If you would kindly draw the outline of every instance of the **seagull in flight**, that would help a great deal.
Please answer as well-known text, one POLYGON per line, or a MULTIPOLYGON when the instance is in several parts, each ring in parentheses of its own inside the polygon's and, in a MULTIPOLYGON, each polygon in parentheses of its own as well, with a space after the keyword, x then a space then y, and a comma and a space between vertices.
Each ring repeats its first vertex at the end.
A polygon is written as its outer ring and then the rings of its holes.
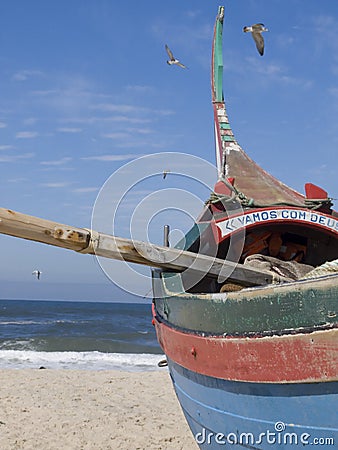
POLYGON ((167 175, 170 171, 171 170, 164 170, 163 173, 163 179, 165 179, 167 175))
POLYGON ((34 270, 32 273, 32 275, 36 275, 36 276, 39 281, 42 272, 39 270, 34 270))
POLYGON ((245 26, 243 29, 244 32, 251 32, 254 40, 256 44, 257 49, 261 56, 263 56, 264 52, 264 40, 262 34, 262 32, 268 31, 268 29, 262 23, 258 23, 251 26, 245 26))
POLYGON ((172 65, 177 65, 183 68, 187 68, 187 67, 174 57, 172 52, 167 45, 168 44, 165 44, 165 48, 170 59, 168 61, 167 59, 167 64, 172 65))

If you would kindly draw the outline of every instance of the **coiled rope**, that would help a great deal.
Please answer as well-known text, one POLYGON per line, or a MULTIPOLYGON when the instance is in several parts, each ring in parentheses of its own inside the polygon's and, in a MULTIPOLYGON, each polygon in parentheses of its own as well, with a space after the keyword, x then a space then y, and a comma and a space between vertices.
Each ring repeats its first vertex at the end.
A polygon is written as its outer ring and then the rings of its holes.
POLYGON ((331 275, 338 273, 338 259, 337 259, 333 261, 328 261, 312 270, 309 272, 303 277, 300 279, 310 279, 320 277, 320 276, 331 275))

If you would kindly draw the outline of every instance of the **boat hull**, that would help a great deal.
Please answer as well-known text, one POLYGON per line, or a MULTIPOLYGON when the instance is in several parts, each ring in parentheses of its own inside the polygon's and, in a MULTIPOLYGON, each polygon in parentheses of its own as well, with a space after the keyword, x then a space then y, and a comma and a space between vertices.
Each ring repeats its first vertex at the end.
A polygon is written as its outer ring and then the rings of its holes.
POLYGON ((215 278, 206 265, 201 278, 192 265, 183 273, 153 271, 153 319, 159 343, 166 355, 171 376, 176 393, 197 444, 203 449, 239 448, 270 449, 275 445, 282 449, 318 445, 322 448, 336 448, 338 444, 338 325, 337 318, 338 280, 338 216, 326 191, 309 183, 305 187, 305 196, 288 187, 258 166, 238 144, 228 120, 222 85, 223 60, 222 53, 222 38, 224 9, 221 5, 216 18, 212 50, 212 97, 218 178, 212 193, 194 227, 176 247, 184 250, 246 265, 250 256, 256 256, 256 266, 262 256, 271 257, 269 266, 260 265, 262 272, 267 270, 274 276, 270 284, 258 287, 261 282, 251 283, 231 279, 232 272, 224 271, 215 278), (311 273, 313 267, 324 269, 324 276, 311 273), (286 274, 283 269, 289 264, 293 270, 286 274), (332 271, 325 264, 335 265, 332 271))
POLYGON ((337 299, 338 275, 329 276, 269 287, 245 289, 237 293, 191 294, 182 291, 183 287, 176 276, 154 271, 154 291, 153 318, 158 340, 167 357, 170 373, 177 396, 196 442, 201 449, 218 449, 231 445, 239 448, 268 449, 275 445, 282 449, 290 449, 296 446, 313 445, 330 448, 338 444, 338 335, 336 305, 337 299), (264 307, 259 315, 259 306, 261 302, 264 307))
POLYGON ((338 441, 337 416, 338 382, 281 384, 277 383, 251 383, 231 381, 203 375, 185 368, 168 359, 169 369, 177 396, 196 442, 201 449, 219 449, 229 445, 240 448, 270 449, 275 444, 281 449, 288 449, 306 445, 318 445, 322 447, 333 448, 338 441))

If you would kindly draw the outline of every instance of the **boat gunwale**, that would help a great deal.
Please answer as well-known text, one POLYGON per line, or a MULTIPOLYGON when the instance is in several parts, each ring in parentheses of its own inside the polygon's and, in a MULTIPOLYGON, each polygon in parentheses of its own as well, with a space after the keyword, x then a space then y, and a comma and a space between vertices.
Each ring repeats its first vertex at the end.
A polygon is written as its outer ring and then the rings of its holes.
POLYGON ((179 290, 183 288, 179 274, 157 271, 157 287, 157 291, 153 301, 156 314, 161 321, 176 329, 193 334, 204 336, 262 337, 269 336, 277 336, 301 333, 308 333, 318 330, 334 328, 338 326, 336 303, 336 297, 338 290, 338 273, 287 283, 259 287, 245 288, 237 292, 201 294, 197 293, 177 292, 168 288, 168 283, 174 280, 179 290))

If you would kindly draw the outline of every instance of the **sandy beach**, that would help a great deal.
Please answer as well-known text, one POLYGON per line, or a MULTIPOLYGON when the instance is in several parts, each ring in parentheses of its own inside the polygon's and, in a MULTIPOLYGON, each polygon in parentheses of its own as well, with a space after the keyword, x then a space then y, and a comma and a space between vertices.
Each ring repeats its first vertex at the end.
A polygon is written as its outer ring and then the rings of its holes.
POLYGON ((88 449, 163 450, 193 450, 198 448, 188 427, 175 395, 167 369, 160 371, 135 373, 115 371, 102 371, 31 369, 1 369, 0 374, 0 450, 28 449, 41 450, 58 450, 62 448, 72 450, 88 449))

